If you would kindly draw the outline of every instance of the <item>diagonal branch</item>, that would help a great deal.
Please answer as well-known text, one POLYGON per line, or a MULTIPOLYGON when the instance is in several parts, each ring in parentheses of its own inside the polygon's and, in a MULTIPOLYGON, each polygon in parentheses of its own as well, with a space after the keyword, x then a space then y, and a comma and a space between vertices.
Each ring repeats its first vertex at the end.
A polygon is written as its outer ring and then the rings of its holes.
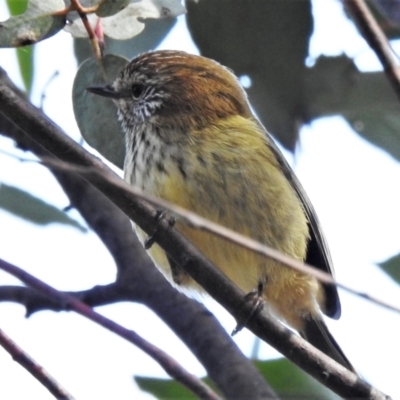
POLYGON ((58 400, 73 400, 73 396, 68 393, 50 374, 14 342, 6 335, 4 331, 0 329, 0 344, 12 357, 16 361, 32 375, 58 400))
POLYGON ((135 345, 159 363, 169 375, 184 385, 201 399, 210 400, 222 400, 213 391, 198 378, 187 371, 169 355, 146 340, 138 335, 132 330, 127 329, 98 313, 84 303, 65 293, 60 292, 31 275, 25 271, 5 261, 0 259, 0 268, 18 278, 26 284, 45 294, 50 298, 60 303, 64 309, 70 309, 100 325, 135 345))
POLYGON ((399 99, 400 99, 400 68, 388 41, 388 40, 366 4, 365 0, 342 0, 345 6, 360 29, 364 37, 367 41, 369 45, 374 51, 379 59, 390 82, 399 99))
MULTIPOLYGON (((26 317, 30 317, 34 313, 44 310, 59 311, 65 311, 64 305, 40 292, 29 287, 9 285, 0 286, 0 302, 13 302, 23 305, 26 309, 26 317)), ((112 304, 117 302, 126 301, 133 301, 133 296, 126 296, 124 292, 127 290, 121 290, 118 284, 114 283, 106 285, 98 285, 90 289, 76 292, 68 291, 62 293, 71 296, 91 307, 95 307, 112 304)))

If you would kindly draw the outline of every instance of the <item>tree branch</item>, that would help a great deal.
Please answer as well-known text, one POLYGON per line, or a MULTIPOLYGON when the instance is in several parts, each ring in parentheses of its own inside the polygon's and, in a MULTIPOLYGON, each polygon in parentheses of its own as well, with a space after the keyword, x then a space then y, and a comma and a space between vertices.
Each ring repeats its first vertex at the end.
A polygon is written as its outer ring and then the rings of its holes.
POLYGON ((58 400, 74 400, 73 396, 68 393, 49 373, 14 342, 0 329, 0 345, 11 355, 13 359, 29 372, 33 376, 58 400))
POLYGON ((127 329, 91 309, 90 307, 73 297, 65 293, 60 292, 18 267, 0 259, 0 268, 18 278, 26 284, 45 294, 51 299, 57 301, 62 305, 64 309, 70 309, 111 331, 139 348, 159 363, 169 375, 184 385, 201 399, 208 400, 222 400, 213 391, 198 378, 187 371, 169 355, 141 337, 132 330, 127 329))
POLYGON ((400 99, 400 68, 386 37, 373 15, 370 11, 364 0, 342 0, 345 6, 350 13, 370 47, 374 50, 383 67, 386 74, 398 98, 400 99))

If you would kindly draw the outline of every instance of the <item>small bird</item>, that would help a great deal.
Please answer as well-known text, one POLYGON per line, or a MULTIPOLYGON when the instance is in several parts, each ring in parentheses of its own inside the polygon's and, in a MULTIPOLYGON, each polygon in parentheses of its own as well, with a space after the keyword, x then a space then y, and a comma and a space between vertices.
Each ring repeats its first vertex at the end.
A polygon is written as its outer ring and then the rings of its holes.
MULTIPOLYGON (((125 180, 148 194, 169 201, 278 250, 298 260, 306 262, 332 274, 332 263, 327 245, 315 212, 303 188, 283 156, 265 129, 252 113, 246 94, 235 75, 227 68, 210 59, 177 51, 164 51, 143 53, 129 62, 111 85, 87 88, 91 92, 113 99, 118 107, 118 114, 126 139, 125 180)), ((261 256, 216 236, 193 228, 178 220, 175 227, 190 240, 229 278, 246 293, 257 287, 262 288, 262 295, 272 314, 296 330, 313 345, 348 369, 354 369, 328 330, 323 320, 322 313, 336 319, 340 317, 341 310, 336 286, 329 284, 321 284, 313 277, 294 270, 275 261, 261 256)), ((148 251, 156 265, 171 282, 181 287, 202 290, 185 271, 175 264, 156 243, 148 251)), ((136 225, 137 234, 143 243, 146 238, 146 234, 136 225)))

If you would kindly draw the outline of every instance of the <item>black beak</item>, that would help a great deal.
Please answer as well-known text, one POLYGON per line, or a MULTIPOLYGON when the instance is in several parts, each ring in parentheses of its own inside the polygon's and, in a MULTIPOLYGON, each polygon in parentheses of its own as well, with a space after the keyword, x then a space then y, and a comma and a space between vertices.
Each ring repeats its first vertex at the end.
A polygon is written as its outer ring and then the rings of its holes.
POLYGON ((97 86, 93 86, 86 88, 86 90, 94 94, 109 98, 116 99, 118 99, 122 97, 120 93, 115 90, 111 85, 109 85, 103 86, 99 85, 97 86))

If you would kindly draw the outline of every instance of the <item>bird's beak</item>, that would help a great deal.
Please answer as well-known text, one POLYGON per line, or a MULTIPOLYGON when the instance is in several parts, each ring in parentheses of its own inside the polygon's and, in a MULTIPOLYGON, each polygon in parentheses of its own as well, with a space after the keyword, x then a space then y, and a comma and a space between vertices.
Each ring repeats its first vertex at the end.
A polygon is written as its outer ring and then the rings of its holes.
POLYGON ((94 94, 109 98, 116 99, 122 98, 121 93, 120 93, 114 89, 111 85, 104 85, 106 86, 96 85, 98 86, 93 86, 86 88, 86 90, 94 94))

